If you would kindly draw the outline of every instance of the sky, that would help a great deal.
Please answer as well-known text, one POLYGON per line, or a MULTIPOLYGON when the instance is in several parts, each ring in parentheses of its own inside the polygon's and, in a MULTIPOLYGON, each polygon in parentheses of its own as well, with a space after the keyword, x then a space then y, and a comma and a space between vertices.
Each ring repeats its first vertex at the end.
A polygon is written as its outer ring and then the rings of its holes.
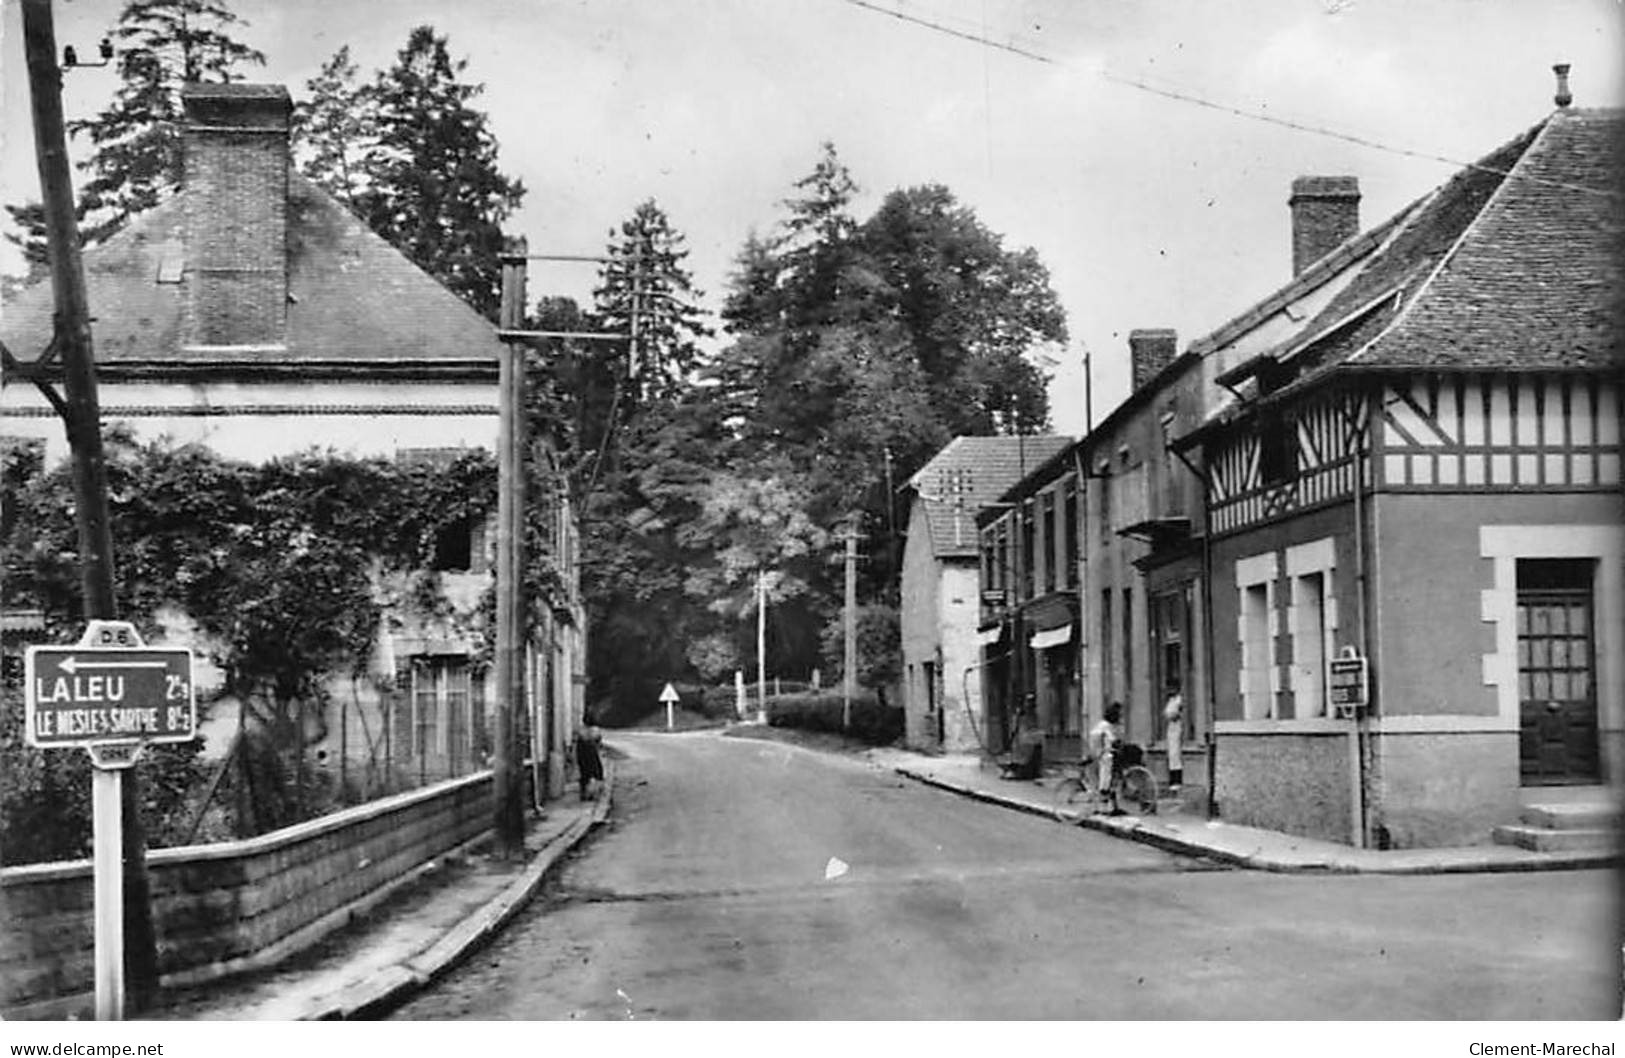
MULTIPOLYGON (((1088 356, 1095 422, 1128 393, 1127 334, 1137 327, 1175 327, 1183 344, 1212 331, 1290 278, 1289 186, 1295 175, 1354 175, 1360 180, 1362 228, 1375 225, 1551 112, 1554 62, 1568 62, 1577 107, 1625 104, 1625 4, 1614 0, 624 0, 227 0, 247 22, 239 36, 268 57, 247 79, 285 83, 297 99, 321 63, 346 43, 366 76, 390 64, 414 25, 432 24, 467 65, 501 147, 500 166, 530 190, 508 227, 536 252, 597 254, 638 203, 653 196, 688 240, 691 269, 710 309, 719 307, 735 257, 751 232, 769 233, 785 214, 782 203, 831 141, 861 189, 853 212, 865 219, 892 189, 942 183, 1010 248, 1035 248, 1068 315, 1069 344, 1048 354, 1054 429, 1076 436, 1085 430, 1084 358, 1088 356)), ((38 199, 17 0, 0 0, 0 202, 38 199)), ((124 0, 55 0, 58 41, 88 54, 115 23, 124 0)), ((94 115, 117 87, 110 69, 69 72, 63 100, 69 117, 94 115)), ((589 295, 594 276, 581 265, 533 266, 529 294, 589 295)), ((0 251, 0 271, 21 270, 10 251, 0 251)))

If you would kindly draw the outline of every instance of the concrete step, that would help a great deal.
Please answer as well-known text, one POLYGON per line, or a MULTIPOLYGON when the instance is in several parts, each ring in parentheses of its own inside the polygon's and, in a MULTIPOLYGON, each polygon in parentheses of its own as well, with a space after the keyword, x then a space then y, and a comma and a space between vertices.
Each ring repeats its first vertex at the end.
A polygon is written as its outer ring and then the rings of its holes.
POLYGON ((1521 822, 1530 826, 1561 830, 1579 829, 1584 830, 1620 828, 1625 819, 1625 813, 1619 804, 1586 802, 1582 803, 1559 803, 1533 804, 1524 806, 1520 813, 1521 822))
POLYGON ((1493 841, 1498 844, 1511 845, 1535 851, 1548 852, 1590 850, 1612 850, 1620 848, 1620 831, 1616 828, 1578 828, 1556 829, 1550 827, 1524 824, 1497 825, 1492 832, 1493 841))

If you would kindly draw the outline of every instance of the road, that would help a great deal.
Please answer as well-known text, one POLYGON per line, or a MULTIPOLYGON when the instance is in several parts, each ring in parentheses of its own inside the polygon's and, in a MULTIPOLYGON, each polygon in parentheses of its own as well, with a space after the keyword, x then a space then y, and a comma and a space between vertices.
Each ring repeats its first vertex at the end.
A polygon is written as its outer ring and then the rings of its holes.
POLYGON ((921 786, 861 762, 777 744, 701 734, 612 734, 610 743, 624 751, 610 827, 565 867, 550 888, 489 947, 394 1015, 402 1019, 785 1019, 1614 1019, 1621 1013, 1617 876, 1608 871, 1416 876, 1302 876, 1229 869, 921 786))

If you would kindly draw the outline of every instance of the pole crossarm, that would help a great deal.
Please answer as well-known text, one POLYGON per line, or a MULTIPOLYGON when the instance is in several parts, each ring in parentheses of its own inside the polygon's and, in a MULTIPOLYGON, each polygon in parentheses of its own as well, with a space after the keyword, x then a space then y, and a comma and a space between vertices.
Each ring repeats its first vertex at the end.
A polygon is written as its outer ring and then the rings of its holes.
POLYGON ((32 370, 42 366, 54 345, 48 347, 47 352, 39 361, 31 365, 20 362, 4 343, 0 341, 0 363, 6 373, 15 372, 21 377, 33 382, 60 417, 67 421, 71 413, 69 406, 65 399, 45 380, 36 376, 32 370))
POLYGON ((521 341, 529 339, 571 339, 617 341, 628 341, 633 336, 628 333, 614 332, 590 332, 535 330, 500 328, 496 332, 499 339, 505 341, 521 341))
POLYGON ((499 264, 517 264, 527 261, 577 262, 588 263, 607 263, 613 259, 603 255, 558 254, 535 254, 512 252, 503 252, 498 254, 499 264))

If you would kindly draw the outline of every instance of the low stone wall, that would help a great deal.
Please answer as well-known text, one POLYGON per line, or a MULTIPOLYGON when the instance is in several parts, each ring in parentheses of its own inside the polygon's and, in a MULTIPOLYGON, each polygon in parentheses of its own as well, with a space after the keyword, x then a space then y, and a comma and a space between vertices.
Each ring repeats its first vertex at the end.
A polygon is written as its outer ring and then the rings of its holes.
MULTIPOLYGON (((437 858, 489 833, 492 773, 486 771, 373 802, 248 840, 152 851, 148 862, 161 977, 166 986, 191 984, 266 966, 313 943, 385 896, 437 858)), ((0 922, 0 1015, 9 1018, 59 1018, 92 1013, 94 993, 93 872, 90 860, 9 868, 0 871, 10 922, 0 922)))
POLYGON ((1350 844, 1356 843, 1351 765, 1347 734, 1337 733, 1219 734, 1216 749, 1216 795, 1219 817, 1228 822, 1350 844))

